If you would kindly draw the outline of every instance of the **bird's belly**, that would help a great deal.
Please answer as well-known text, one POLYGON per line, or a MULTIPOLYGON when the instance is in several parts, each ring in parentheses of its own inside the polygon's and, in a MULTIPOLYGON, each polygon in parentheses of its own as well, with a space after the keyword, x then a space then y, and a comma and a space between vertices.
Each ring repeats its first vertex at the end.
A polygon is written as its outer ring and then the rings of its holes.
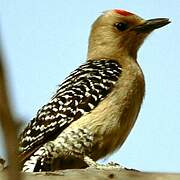
POLYGON ((100 128, 100 126, 95 127, 96 129, 95 139, 96 143, 94 144, 92 157, 97 160, 111 153, 117 149, 120 148, 130 132, 134 124, 138 114, 141 103, 142 102, 136 102, 136 106, 133 106, 134 102, 127 102, 127 106, 125 108, 121 108, 121 111, 117 106, 116 110, 109 107, 109 109, 106 114, 105 112, 105 116, 103 119, 104 124, 102 124, 100 128))

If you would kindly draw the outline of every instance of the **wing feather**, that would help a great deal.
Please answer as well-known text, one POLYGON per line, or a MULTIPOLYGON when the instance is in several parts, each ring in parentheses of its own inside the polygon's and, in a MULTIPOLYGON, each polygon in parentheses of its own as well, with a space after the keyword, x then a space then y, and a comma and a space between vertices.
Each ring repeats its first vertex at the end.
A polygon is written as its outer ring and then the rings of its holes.
POLYGON ((59 87, 57 91, 50 101, 45 105, 37 112, 37 116, 30 122, 21 134, 19 140, 19 156, 22 162, 26 159, 43 144, 55 138, 67 127, 74 121, 78 120, 81 116, 88 113, 94 109, 108 94, 112 89, 117 80, 121 73, 121 69, 120 65, 116 62, 112 60, 92 60, 94 61, 89 61, 81 66, 71 73, 59 87))

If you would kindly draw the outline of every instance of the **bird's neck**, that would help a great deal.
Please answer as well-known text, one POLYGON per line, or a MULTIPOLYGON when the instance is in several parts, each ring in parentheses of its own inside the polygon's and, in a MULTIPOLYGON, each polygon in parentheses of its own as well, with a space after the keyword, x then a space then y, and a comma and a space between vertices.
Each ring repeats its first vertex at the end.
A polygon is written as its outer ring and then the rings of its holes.
POLYGON ((125 61, 135 61, 136 63, 136 58, 137 54, 136 52, 132 54, 129 54, 129 51, 126 50, 122 48, 117 49, 109 46, 98 45, 94 46, 95 45, 91 46, 93 47, 89 46, 87 58, 88 60, 103 59, 110 59, 115 60, 120 64, 122 65, 128 63, 125 61))

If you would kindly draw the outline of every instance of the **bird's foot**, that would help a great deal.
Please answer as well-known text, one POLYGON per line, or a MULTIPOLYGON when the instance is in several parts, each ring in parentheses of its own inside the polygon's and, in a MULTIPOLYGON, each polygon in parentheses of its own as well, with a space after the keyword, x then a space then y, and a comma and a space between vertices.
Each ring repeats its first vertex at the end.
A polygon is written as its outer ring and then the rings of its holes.
POLYGON ((113 169, 117 169, 122 170, 120 169, 124 169, 126 168, 122 166, 117 163, 115 163, 111 162, 105 165, 101 164, 98 163, 91 159, 90 157, 86 156, 84 158, 85 163, 91 168, 102 169, 100 170, 113 169))
POLYGON ((131 171, 135 171, 140 172, 140 171, 132 168, 128 168, 120 165, 120 164, 112 162, 111 162, 106 165, 112 167, 110 166, 114 166, 114 168, 117 168, 126 170, 131 171))

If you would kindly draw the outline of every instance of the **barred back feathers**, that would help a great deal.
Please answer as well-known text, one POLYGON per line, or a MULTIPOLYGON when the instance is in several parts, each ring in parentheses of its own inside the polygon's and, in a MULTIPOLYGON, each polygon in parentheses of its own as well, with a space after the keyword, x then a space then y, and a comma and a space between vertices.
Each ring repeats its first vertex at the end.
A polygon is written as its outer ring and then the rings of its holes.
POLYGON ((119 77, 121 72, 121 68, 119 64, 112 60, 104 60, 106 59, 100 61, 92 60, 82 65, 70 74, 65 80, 59 87, 59 88, 48 104, 44 105, 38 112, 36 117, 29 123, 25 130, 21 135, 19 140, 20 148, 19 147, 20 152, 19 156, 24 160, 28 157, 43 144, 51 140, 56 138, 68 125, 79 118, 84 114, 88 113, 98 105, 98 103, 104 99, 112 89, 113 85, 115 84, 119 77))

